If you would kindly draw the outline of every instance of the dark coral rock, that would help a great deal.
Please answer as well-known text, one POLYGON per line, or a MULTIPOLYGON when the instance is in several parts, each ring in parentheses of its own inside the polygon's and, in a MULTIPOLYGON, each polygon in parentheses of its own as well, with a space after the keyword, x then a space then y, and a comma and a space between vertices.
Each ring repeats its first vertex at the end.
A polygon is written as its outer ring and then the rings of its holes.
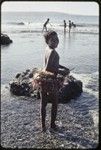
POLYGON ((1 32, 1 45, 7 45, 13 42, 6 34, 2 34, 1 32))
MULTIPOLYGON (((37 91, 33 89, 33 83, 30 81, 33 81, 33 75, 37 72, 37 68, 34 68, 32 71, 30 70, 29 69, 24 72, 20 73, 17 74, 12 82, 10 82, 10 90, 12 94, 20 96, 29 96, 33 95, 38 99, 40 99, 40 91, 37 90, 37 91)), ((82 93, 83 83, 79 80, 76 79, 72 76, 68 76, 65 78, 67 78, 65 82, 62 87, 60 85, 59 90, 59 103, 66 103, 71 99, 73 99, 77 97, 82 93)), ((52 98, 51 89, 52 89, 52 85, 53 85, 51 80, 49 80, 48 81, 49 85, 48 87, 46 83, 45 86, 46 89, 45 92, 50 89, 50 91, 48 91, 47 98, 48 102, 51 102, 52 98), (51 81, 51 84, 50 82, 51 81)), ((58 82, 63 79, 58 76, 57 79, 58 82)))

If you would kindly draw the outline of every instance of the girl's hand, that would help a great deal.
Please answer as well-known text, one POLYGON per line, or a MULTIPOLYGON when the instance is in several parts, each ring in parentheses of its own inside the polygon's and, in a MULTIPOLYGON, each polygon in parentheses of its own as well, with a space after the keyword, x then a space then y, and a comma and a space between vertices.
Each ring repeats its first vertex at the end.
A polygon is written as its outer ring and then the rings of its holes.
POLYGON ((67 68, 65 69, 66 75, 70 74, 70 70, 67 68))

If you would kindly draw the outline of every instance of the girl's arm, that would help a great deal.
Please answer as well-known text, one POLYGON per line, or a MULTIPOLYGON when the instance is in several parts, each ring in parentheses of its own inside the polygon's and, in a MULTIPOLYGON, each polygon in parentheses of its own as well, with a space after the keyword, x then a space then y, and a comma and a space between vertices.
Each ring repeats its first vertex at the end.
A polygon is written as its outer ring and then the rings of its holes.
POLYGON ((59 64, 59 68, 64 69, 69 69, 67 68, 66 67, 59 64))
POLYGON ((64 66, 60 65, 59 66, 59 72, 58 70, 59 74, 62 74, 66 75, 70 73, 70 70, 64 66))
POLYGON ((57 60, 55 56, 53 51, 52 51, 47 62, 46 67, 46 71, 49 71, 53 73, 58 74, 58 70, 59 66, 57 62, 57 60))

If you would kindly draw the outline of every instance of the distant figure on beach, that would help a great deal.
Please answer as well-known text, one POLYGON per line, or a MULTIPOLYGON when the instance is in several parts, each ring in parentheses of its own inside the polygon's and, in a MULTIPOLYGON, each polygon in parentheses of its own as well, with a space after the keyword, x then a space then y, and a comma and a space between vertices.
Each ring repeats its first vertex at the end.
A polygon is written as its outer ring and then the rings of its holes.
MULTIPOLYGON (((60 65, 59 62, 59 58, 60 58, 58 53, 56 52, 55 47, 56 49, 59 43, 59 39, 57 33, 54 31, 49 31, 44 34, 45 41, 47 45, 45 56, 45 66, 44 70, 47 72, 48 72, 52 73, 55 79, 56 82, 57 80, 56 81, 57 74, 61 74, 63 75, 71 73, 69 69, 65 67, 60 65)), ((52 100, 51 104, 52 102, 51 115, 51 127, 53 130, 57 130, 58 129, 55 123, 56 118, 57 114, 58 98, 58 88, 57 84, 52 85, 55 87, 54 90, 54 92, 50 95, 52 99, 52 100)), ((41 94, 41 109, 42 125, 42 131, 46 131, 45 121, 46 115, 46 107, 48 102, 47 98, 46 94, 47 96, 47 91, 42 91, 41 94)), ((50 92, 49 90, 48 93, 50 92)))
POLYGON ((50 19, 48 18, 46 22, 45 22, 43 26, 43 30, 41 31, 44 31, 44 28, 47 32, 47 24, 48 24, 50 19))
POLYGON ((72 23, 69 19, 69 33, 70 33, 72 25, 72 23))
POLYGON ((64 21, 64 32, 65 34, 66 30, 67 25, 65 19, 64 21))
POLYGON ((72 27, 76 28, 76 23, 75 25, 73 21, 71 24, 72 24, 72 27))

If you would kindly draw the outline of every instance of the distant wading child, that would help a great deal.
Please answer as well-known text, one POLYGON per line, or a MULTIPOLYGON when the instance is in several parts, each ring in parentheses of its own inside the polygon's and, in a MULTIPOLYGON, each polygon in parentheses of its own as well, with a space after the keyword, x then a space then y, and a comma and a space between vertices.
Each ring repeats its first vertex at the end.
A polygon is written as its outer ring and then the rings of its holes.
POLYGON ((69 33, 70 33, 72 25, 72 23, 70 19, 69 21, 69 33))
POLYGON ((64 32, 66 32, 66 27, 67 25, 65 19, 64 21, 64 32))
MULTIPOLYGON (((68 69, 65 67, 60 65, 59 62, 59 56, 55 49, 58 46, 59 42, 58 36, 56 32, 54 31, 48 31, 50 32, 46 32, 44 36, 45 40, 45 41, 47 45, 45 56, 45 66, 44 70, 47 72, 49 72, 53 74, 56 79, 58 73, 59 74, 65 75, 65 73, 69 74, 70 73, 69 69, 68 69)), ((51 95, 52 97, 52 101, 51 118, 51 128, 55 130, 57 130, 57 127, 55 123, 57 113, 58 99, 58 90, 57 85, 54 89, 54 91, 51 95)), ((45 121, 46 113, 46 106, 48 102, 47 99, 47 93, 46 91, 42 91, 41 94, 41 109, 42 125, 42 130, 45 131, 46 131, 45 121)))
POLYGON ((46 22, 45 22, 43 26, 43 30, 41 31, 44 31, 44 28, 47 32, 47 25, 49 22, 49 17, 46 22))
POLYGON ((76 23, 75 25, 73 21, 71 24, 72 24, 72 27, 76 28, 76 23))

